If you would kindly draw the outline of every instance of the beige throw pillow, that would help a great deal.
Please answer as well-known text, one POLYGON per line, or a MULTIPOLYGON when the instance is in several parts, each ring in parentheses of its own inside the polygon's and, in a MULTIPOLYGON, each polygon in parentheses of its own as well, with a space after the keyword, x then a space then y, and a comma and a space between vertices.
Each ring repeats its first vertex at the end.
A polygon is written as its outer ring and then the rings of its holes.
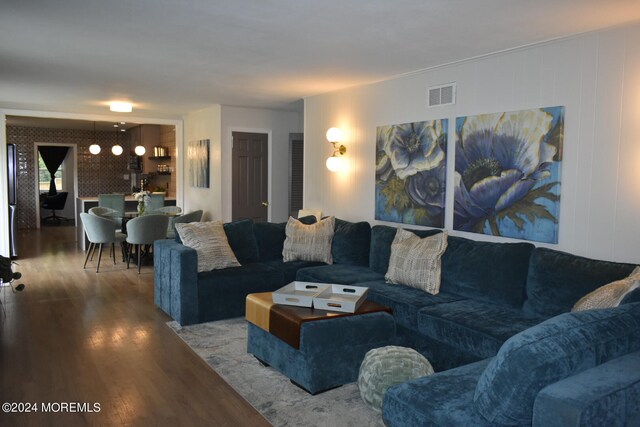
POLYGON ((237 260, 229 244, 224 230, 222 221, 217 221, 213 222, 187 223, 174 224, 177 231, 183 244, 196 250, 198 263, 197 271, 200 272, 208 271, 230 267, 237 267, 241 265, 237 260))
POLYGON ((332 216, 313 224, 304 224, 292 217, 289 218, 285 229, 286 233, 286 237, 283 248, 283 262, 298 260, 323 262, 331 265, 333 262, 331 250, 335 224, 335 218, 332 216))
POLYGON ((391 246, 391 252, 388 270, 385 276, 387 283, 401 284, 419 289, 434 295, 439 293, 441 278, 441 257, 447 246, 447 231, 431 236, 421 238, 409 231, 399 228, 391 246))
POLYGON ((626 278, 605 285, 591 292, 580 299, 572 308, 572 312, 593 309, 600 309, 617 307, 627 294, 640 286, 640 266, 635 268, 631 274, 626 278))

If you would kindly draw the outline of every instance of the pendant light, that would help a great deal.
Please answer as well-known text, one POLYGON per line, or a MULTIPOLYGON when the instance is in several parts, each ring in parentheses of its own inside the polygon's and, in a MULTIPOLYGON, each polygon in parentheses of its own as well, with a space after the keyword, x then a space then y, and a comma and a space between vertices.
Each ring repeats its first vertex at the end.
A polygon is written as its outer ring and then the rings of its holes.
POLYGON ((119 143, 119 139, 118 124, 113 124, 116 129, 116 143, 112 148, 111 150, 114 155, 119 156, 123 153, 123 149, 121 145, 119 143))
POLYGON ((91 154, 96 155, 100 153, 101 149, 101 147, 97 144, 96 129, 96 123, 94 120, 94 138, 93 143, 94 144, 90 145, 89 150, 91 154))

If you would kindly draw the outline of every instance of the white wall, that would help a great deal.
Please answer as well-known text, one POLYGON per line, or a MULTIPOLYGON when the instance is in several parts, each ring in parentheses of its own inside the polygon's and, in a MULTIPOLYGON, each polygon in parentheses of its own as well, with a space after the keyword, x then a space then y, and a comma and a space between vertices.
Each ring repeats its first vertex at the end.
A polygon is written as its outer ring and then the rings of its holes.
POLYGON ((232 217, 232 132, 237 131, 246 132, 265 133, 269 135, 269 220, 276 222, 286 221, 288 216, 289 176, 289 133, 302 132, 301 114, 296 111, 286 111, 263 109, 222 106, 222 161, 221 165, 223 186, 222 187, 222 216, 225 221, 230 221, 232 217))
POLYGON ((221 105, 216 105, 212 107, 191 113, 184 117, 184 148, 188 146, 189 142, 205 139, 210 139, 210 188, 197 188, 189 185, 188 178, 189 165, 185 155, 182 156, 182 160, 179 164, 183 167, 175 168, 183 171, 184 183, 183 189, 184 197, 183 211, 188 212, 200 209, 204 211, 203 220, 222 220, 222 205, 221 192, 222 186, 220 161, 221 163, 221 105))
MULTIPOLYGON (((460 116, 561 105, 565 105, 565 127, 559 234, 559 244, 551 247, 596 258, 640 263, 640 82, 640 24, 588 34, 439 67, 383 82, 308 98, 305 102, 305 173, 304 204, 348 220, 367 220, 374 224, 375 170, 375 134, 377 126, 443 118, 449 118, 448 186, 445 228, 452 230, 455 117, 460 116), (323 135, 332 126, 341 127, 346 134, 348 170, 334 175, 326 169, 324 163, 332 148, 323 135), (457 81, 457 103, 453 106, 428 108, 426 98, 427 87, 457 81)), ((499 241, 503 239, 475 234, 452 232, 469 238, 499 241)))

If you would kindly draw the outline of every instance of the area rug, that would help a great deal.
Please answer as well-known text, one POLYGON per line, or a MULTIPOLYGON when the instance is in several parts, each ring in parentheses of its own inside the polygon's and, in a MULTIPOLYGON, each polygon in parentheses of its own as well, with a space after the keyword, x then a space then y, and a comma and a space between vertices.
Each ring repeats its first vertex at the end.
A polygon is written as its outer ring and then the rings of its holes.
POLYGON ((251 355, 247 353, 247 324, 243 318, 232 319, 182 327, 175 321, 167 323, 178 335, 230 385, 275 426, 300 427, 323 426, 336 426, 371 427, 384 425, 381 416, 370 409, 362 402, 357 385, 353 383, 313 396, 290 383, 286 377, 272 368, 263 366, 251 355))

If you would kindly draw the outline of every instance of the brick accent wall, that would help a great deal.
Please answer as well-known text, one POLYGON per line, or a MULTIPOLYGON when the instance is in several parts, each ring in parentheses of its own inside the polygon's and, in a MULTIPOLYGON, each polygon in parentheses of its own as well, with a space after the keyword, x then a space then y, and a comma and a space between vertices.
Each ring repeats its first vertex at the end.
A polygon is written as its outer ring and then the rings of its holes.
MULTIPOLYGON (((36 128, 16 126, 7 126, 7 143, 17 144, 18 162, 18 197, 17 222, 18 228, 36 228, 36 223, 35 180, 36 180, 34 150, 35 143, 62 143, 76 146, 78 187, 78 197, 87 197, 96 196, 100 193, 110 193, 115 192, 130 193, 131 183, 122 177, 128 173, 129 154, 132 150, 129 133, 119 134, 115 132, 97 131, 96 140, 103 150, 97 155, 92 155, 89 151, 89 146, 94 142, 94 132, 83 130, 36 128), (111 148, 117 141, 124 149, 124 153, 120 156, 116 156, 111 153, 111 148)), ((75 199, 68 198, 67 203, 75 203, 75 199)))

